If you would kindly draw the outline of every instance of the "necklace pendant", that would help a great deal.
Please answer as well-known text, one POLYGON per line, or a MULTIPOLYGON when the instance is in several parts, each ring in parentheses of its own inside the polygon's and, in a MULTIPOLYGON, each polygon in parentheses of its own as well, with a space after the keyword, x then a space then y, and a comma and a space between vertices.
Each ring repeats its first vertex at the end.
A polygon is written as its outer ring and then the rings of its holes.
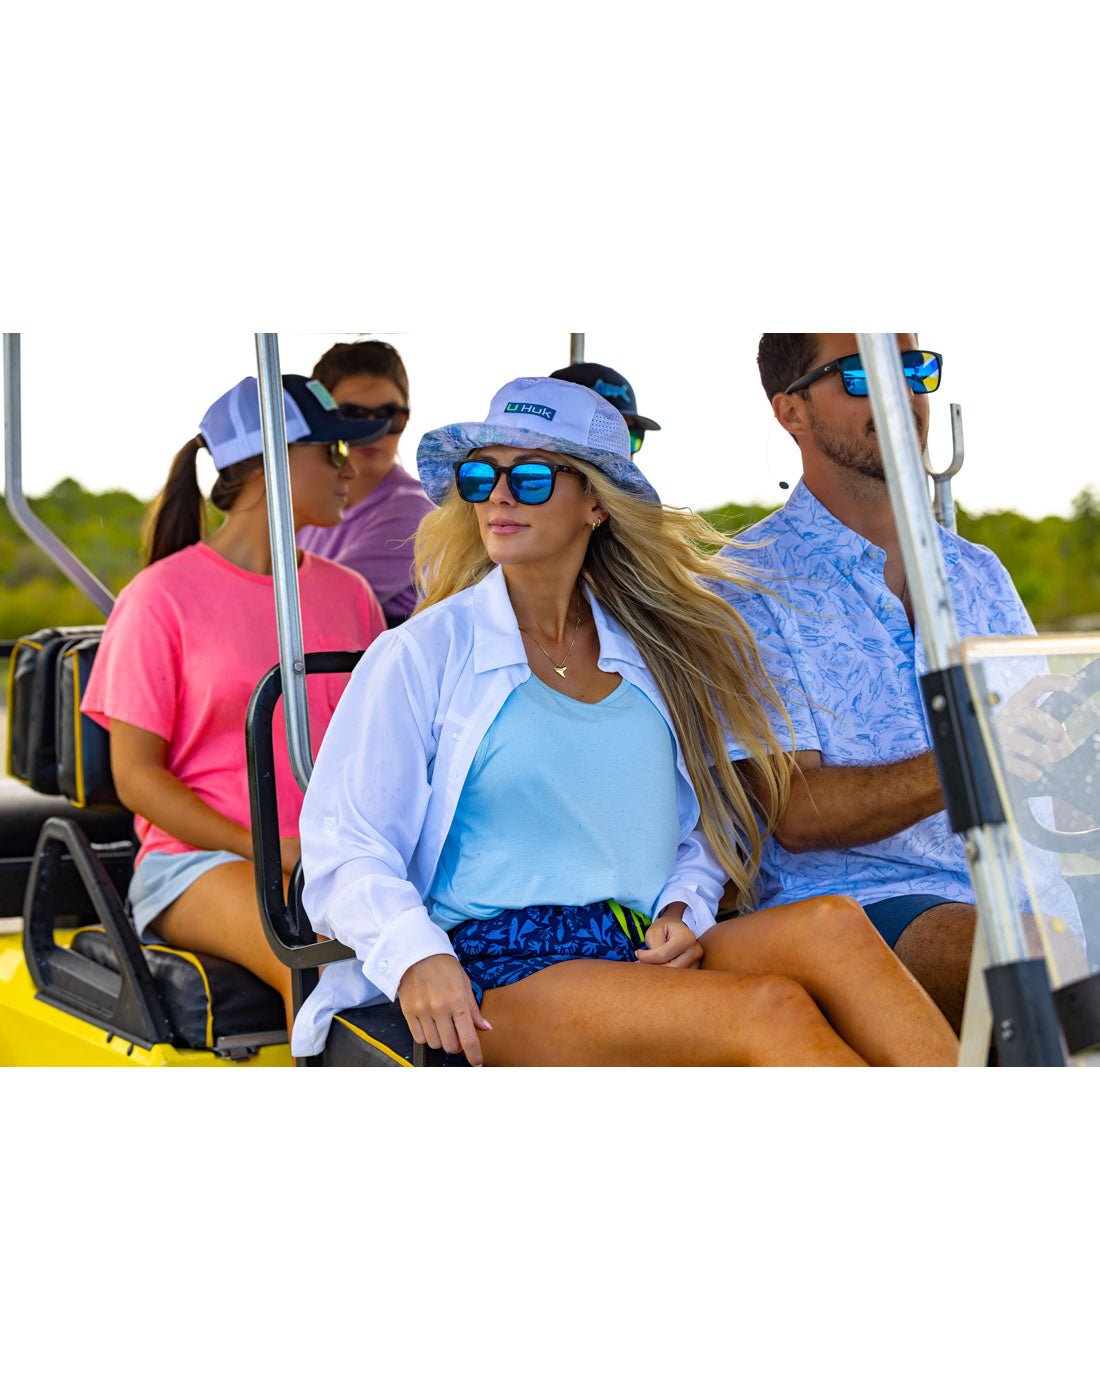
POLYGON ((553 669, 560 677, 565 678, 567 669, 567 665, 554 665, 553 669))

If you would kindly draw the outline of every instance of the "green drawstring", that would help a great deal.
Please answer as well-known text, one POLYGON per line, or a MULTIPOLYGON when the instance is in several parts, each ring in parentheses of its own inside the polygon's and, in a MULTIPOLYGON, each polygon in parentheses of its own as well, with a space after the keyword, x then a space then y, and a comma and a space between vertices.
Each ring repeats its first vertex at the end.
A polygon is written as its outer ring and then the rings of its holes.
POLYGON ((607 904, 624 934, 631 943, 636 943, 640 946, 645 946, 645 932, 651 921, 636 910, 623 908, 618 902, 609 900, 607 904))

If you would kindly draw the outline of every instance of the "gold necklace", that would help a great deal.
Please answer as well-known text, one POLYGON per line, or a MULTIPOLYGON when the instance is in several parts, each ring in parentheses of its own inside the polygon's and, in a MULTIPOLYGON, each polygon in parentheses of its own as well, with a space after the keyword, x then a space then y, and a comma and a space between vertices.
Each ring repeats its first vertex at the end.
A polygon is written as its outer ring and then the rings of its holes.
POLYGON ((534 643, 551 664, 554 670, 560 677, 566 678, 567 662, 575 645, 579 631, 581 616, 580 598, 578 594, 578 606, 573 637, 567 650, 560 663, 555 663, 550 655, 541 645, 531 632, 517 622, 520 631, 526 634, 534 643))

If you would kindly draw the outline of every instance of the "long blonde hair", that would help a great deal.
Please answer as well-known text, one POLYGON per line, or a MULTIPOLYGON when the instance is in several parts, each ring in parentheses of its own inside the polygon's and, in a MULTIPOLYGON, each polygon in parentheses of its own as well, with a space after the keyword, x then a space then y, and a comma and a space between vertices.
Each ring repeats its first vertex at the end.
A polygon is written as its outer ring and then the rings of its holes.
MULTIPOLYGON (((668 707, 700 808, 703 831, 736 888, 738 909, 754 908, 754 887, 764 840, 779 821, 789 796, 792 758, 781 750, 765 708, 765 700, 790 724, 780 696, 764 673, 755 640, 738 613, 707 584, 731 581, 743 587, 760 587, 753 570, 734 557, 719 557, 716 551, 734 542, 692 511, 657 505, 621 488, 585 461, 555 453, 544 453, 551 460, 576 469, 587 492, 609 512, 609 520, 592 534, 580 578, 634 642, 668 707), (726 734, 732 735, 752 766, 753 782, 748 790, 726 755, 726 734)), ((418 611, 476 584, 495 567, 484 548, 474 510, 452 489, 439 508, 422 519, 415 541, 416 576, 422 599, 418 611)))

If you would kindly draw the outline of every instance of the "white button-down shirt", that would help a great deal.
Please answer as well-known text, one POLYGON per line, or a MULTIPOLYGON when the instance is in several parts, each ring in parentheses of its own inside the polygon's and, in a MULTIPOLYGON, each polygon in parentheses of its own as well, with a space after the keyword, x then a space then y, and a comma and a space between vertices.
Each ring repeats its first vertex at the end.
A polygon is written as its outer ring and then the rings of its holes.
MULTIPOLYGON (((295 1055, 316 1054, 324 1044, 332 1016, 341 1009, 393 1000, 406 969, 429 956, 453 953, 448 935, 432 922, 424 906, 464 783, 483 738, 510 694, 532 674, 501 570, 497 567, 479 585, 454 595, 376 639, 354 671, 322 743, 303 806, 300 825, 306 910, 316 931, 353 947, 357 958, 329 965, 296 1019, 292 1045, 295 1055)), ((685 920, 698 935, 711 928, 726 877, 699 826, 699 807, 677 739, 677 798, 681 840, 674 868, 657 901, 658 910, 678 901, 687 905, 685 920)), ((666 704, 632 640, 588 592, 600 646, 599 669, 618 674, 644 692, 676 733, 666 704)), ((623 777, 635 784, 645 776, 632 773, 623 777)))

